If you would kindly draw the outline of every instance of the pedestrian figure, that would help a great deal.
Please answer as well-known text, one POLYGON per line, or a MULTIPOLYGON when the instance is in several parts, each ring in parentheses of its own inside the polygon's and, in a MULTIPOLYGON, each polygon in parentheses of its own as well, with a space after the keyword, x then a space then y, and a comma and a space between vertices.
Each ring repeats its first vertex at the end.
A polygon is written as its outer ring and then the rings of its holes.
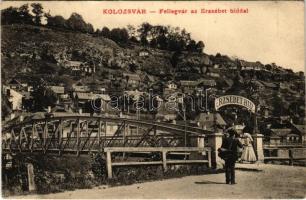
POLYGON ((243 130, 243 136, 242 136, 244 143, 244 148, 242 153, 241 160, 243 162, 248 162, 252 163, 257 161, 257 160, 254 149, 252 144, 253 140, 253 139, 250 133, 248 133, 248 129, 245 127, 243 130))
POLYGON ((242 143, 236 138, 238 134, 237 133, 234 129, 229 129, 228 131, 229 137, 224 138, 221 148, 217 151, 219 151, 219 155, 224 161, 225 159, 225 170, 226 180, 226 184, 236 184, 235 179, 235 162, 237 161, 238 157, 237 153, 238 147, 238 145, 241 149, 243 147, 242 143))

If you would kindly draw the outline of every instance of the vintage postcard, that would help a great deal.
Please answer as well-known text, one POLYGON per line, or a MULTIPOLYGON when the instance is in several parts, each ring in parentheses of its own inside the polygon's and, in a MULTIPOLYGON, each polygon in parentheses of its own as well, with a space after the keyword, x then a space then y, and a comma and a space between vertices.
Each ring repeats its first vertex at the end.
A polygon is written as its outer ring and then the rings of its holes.
POLYGON ((6 1, 1 3, 1 172, 1 184, 2 198, 61 199, 269 199, 306 199, 305 71, 304 1, 92 1, 6 1))

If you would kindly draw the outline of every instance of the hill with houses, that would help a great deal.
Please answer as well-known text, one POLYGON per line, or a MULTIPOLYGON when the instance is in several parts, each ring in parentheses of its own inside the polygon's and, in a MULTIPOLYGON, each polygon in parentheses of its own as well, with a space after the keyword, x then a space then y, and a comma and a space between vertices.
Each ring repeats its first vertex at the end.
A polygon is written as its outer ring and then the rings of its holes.
MULTIPOLYGON (((213 101, 215 97, 230 94, 240 95, 248 98, 260 104, 260 125, 264 126, 268 123, 272 124, 276 121, 286 120, 299 125, 305 124, 305 78, 303 72, 294 72, 290 69, 286 69, 273 63, 264 65, 260 61, 252 62, 230 57, 219 53, 215 55, 185 50, 181 51, 162 50, 158 48, 154 48, 131 41, 123 45, 108 38, 98 37, 93 34, 76 32, 40 26, 20 24, 11 25, 2 25, 1 57, 2 65, 2 120, 8 120, 13 112, 15 117, 18 113, 27 112, 31 113, 47 111, 49 105, 53 112, 77 112, 81 109, 85 112, 91 112, 88 103, 92 98, 99 98, 109 102, 113 95, 147 96, 150 90, 158 95, 161 101, 167 101, 167 96, 172 95, 188 94, 197 98, 201 95, 207 96, 208 111, 213 111, 214 107, 213 101)), ((247 113, 227 109, 221 113, 224 119, 220 119, 220 124, 231 124, 237 121, 243 122, 248 118, 247 113), (233 115, 232 111, 238 113, 233 115)), ((182 120, 181 116, 176 113, 163 110, 152 112, 144 109, 140 114, 144 117, 153 118, 158 116, 163 120, 182 120)), ((187 108, 187 119, 193 122, 202 113, 199 109, 191 110, 187 108)), ((253 126, 250 118, 248 125, 253 126)))

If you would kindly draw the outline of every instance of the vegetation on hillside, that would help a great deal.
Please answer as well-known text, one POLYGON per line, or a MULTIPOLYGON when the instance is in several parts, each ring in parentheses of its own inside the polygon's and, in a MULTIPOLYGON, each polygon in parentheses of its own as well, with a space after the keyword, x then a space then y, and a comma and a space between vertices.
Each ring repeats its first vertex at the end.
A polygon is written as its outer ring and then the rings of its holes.
POLYGON ((45 13, 43 6, 39 3, 32 3, 31 5, 25 4, 18 8, 16 7, 10 7, 1 11, 1 21, 3 25, 16 24, 26 24, 50 27, 55 28, 85 33, 92 34, 98 37, 102 37, 112 39, 112 40, 121 44, 126 44, 132 42, 151 47, 165 50, 176 51, 181 51, 186 50, 194 52, 202 52, 205 46, 201 40, 197 42, 191 38, 191 34, 184 29, 181 30, 179 27, 164 26, 158 25, 154 26, 146 22, 142 24, 137 28, 129 24, 126 28, 114 28, 110 30, 107 26, 102 28, 94 30, 93 25, 84 21, 83 17, 77 13, 72 13, 70 17, 66 19, 59 15, 53 16, 49 13, 45 13), (47 20, 44 26, 42 20, 44 18, 47 20), (32 11, 32 15, 30 11, 32 11))

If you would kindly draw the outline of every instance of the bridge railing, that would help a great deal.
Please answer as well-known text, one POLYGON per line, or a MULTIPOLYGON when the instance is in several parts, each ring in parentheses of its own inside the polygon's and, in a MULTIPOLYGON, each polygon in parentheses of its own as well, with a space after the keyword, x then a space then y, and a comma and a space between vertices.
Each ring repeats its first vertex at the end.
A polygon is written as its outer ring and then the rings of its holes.
POLYGON ((275 161, 289 161, 289 165, 293 165, 294 161, 304 161, 304 164, 303 164, 305 167, 306 159, 306 148, 277 148, 273 147, 269 148, 267 146, 264 150, 265 157, 264 158, 264 162, 275 161))
POLYGON ((139 147, 135 148, 131 147, 109 147, 104 149, 106 156, 106 161, 108 178, 113 178, 113 166, 124 166, 147 165, 162 165, 164 170, 167 171, 169 164, 207 164, 211 168, 211 148, 207 147, 203 148, 193 147, 139 147), (112 158, 112 154, 117 152, 127 153, 146 152, 156 152, 161 153, 161 161, 135 161, 113 162, 112 158), (205 155, 206 159, 202 157, 202 159, 194 159, 174 160, 168 159, 167 156, 170 152, 174 152, 197 153, 203 156, 205 155))

